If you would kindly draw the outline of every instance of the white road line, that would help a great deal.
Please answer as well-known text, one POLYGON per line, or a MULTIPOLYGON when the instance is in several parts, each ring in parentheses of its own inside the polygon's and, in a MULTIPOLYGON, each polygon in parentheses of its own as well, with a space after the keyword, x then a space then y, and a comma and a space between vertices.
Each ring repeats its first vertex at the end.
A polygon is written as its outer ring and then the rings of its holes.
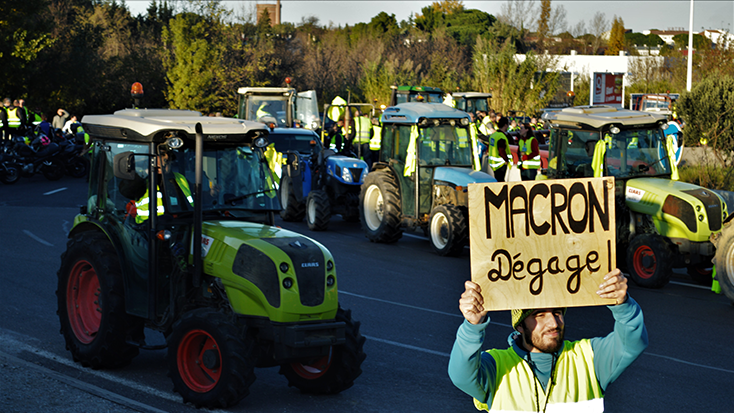
POLYGON ((412 234, 403 232, 403 235, 409 237, 424 240, 428 241, 430 239, 428 237, 412 234))
MULTIPOLYGON (((343 294, 360 298, 384 303, 418 310, 434 313, 438 314, 462 319, 464 318, 462 314, 449 313, 431 309, 420 307, 410 305, 382 299, 361 295, 340 290, 338 294, 343 294)), ((490 324, 506 327, 513 327, 509 324, 499 323, 491 321, 490 320, 490 324)))
POLYGON ((393 341, 382 339, 376 337, 363 335, 366 339, 375 341, 396 346, 409 349, 431 354, 440 356, 448 358, 450 355, 449 353, 441 352, 432 350, 410 345, 400 343, 393 341))
POLYGON ((672 284, 701 289, 707 290, 711 290, 711 286, 704 286, 683 282, 673 281, 669 281, 670 284, 672 284))
POLYGON ((55 246, 54 245, 40 238, 29 231, 27 230, 23 230, 23 232, 31 238, 44 245, 51 247, 55 246))
POLYGON ((687 361, 672 357, 646 352, 644 354, 655 357, 657 357, 669 360, 680 363, 698 367, 719 371, 727 373, 733 373, 734 375, 734 370, 732 370, 711 366, 704 365, 687 361))
POLYGON ((59 188, 59 189, 44 193, 43 195, 49 195, 53 194, 67 190, 67 188, 65 187, 61 188, 59 188))

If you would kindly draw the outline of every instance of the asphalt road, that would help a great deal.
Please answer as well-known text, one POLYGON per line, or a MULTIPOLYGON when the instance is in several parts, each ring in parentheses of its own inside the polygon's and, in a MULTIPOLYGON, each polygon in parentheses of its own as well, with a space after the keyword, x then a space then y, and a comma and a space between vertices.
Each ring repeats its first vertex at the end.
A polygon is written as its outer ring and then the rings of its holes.
MULTIPOLYGON (((311 233, 304 223, 278 223, 317 239, 332 251, 337 263, 341 306, 351 309, 355 320, 361 321, 367 355, 361 375, 352 388, 333 396, 309 396, 289 387, 277 368, 259 369, 250 395, 229 412, 475 412, 471 399, 453 386, 446 372, 455 332, 462 319, 456 304, 470 269, 468 248, 460 258, 443 258, 432 254, 428 241, 420 234, 407 234, 394 245, 368 243, 357 223, 347 223, 334 216, 328 232, 311 233)), ((56 404, 53 411, 156 411, 179 412, 196 411, 192 406, 182 404, 166 374, 165 350, 143 351, 129 366, 115 370, 91 370, 74 363, 64 345, 56 312, 56 274, 77 207, 85 201, 86 182, 70 178, 51 183, 39 175, 12 186, 0 186, 0 357, 1 364, 8 362, 22 371, 44 371, 44 380, 38 383, 47 393, 60 392, 59 398, 68 397, 68 384, 90 396, 87 407, 81 410, 78 404, 56 404), (63 384, 49 387, 46 377, 63 384), (120 410, 109 409, 110 401, 120 410)), ((629 293, 642 305, 651 342, 646 352, 607 390, 606 412, 669 412, 734 411, 728 393, 734 380, 734 360, 731 356, 731 344, 734 340, 734 308, 726 298, 691 284, 684 274, 675 274, 671 283, 660 290, 645 290, 632 285, 629 293)), ((613 327, 613 319, 605 307, 569 309, 566 319, 568 339, 606 335, 613 327)), ((492 313, 493 322, 487 333, 485 347, 504 346, 511 329, 509 312, 492 313)), ((0 405, 2 411, 39 411, 32 405, 46 402, 29 393, 27 406, 22 405, 23 395, 13 395, 16 405, 9 408, 8 395, 0 405)), ((163 337, 147 330, 149 344, 163 344, 163 337)), ((0 396, 8 386, 0 376, 0 396)))

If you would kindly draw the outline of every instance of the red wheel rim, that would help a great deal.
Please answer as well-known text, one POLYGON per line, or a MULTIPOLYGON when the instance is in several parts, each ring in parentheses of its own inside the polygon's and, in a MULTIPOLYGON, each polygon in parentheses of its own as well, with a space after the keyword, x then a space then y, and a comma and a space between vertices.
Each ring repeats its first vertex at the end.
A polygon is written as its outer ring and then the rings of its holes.
POLYGON ((99 279, 93 267, 88 261, 83 260, 76 263, 70 272, 66 290, 67 304, 67 312, 72 330, 79 341, 85 344, 91 343, 95 338, 100 327, 102 316, 102 308, 99 279))
POLYGON ((187 333, 182 340, 177 353, 178 369, 182 379, 188 388, 199 393, 204 393, 213 389, 219 382, 221 375, 221 368, 222 362, 220 349, 215 339, 208 332, 201 330, 192 330, 187 333))
POLYGON ((643 279, 647 279, 651 278, 654 274, 657 266, 655 254, 649 246, 644 245, 639 247, 635 250, 633 259, 635 272, 643 279), (652 261, 652 265, 646 267, 643 263, 643 260, 648 257, 650 257, 652 261))
POLYGON ((316 379, 324 375, 328 370, 332 362, 332 348, 330 348, 328 355, 321 358, 310 364, 292 363, 291 365, 295 373, 304 378, 311 380, 316 379))

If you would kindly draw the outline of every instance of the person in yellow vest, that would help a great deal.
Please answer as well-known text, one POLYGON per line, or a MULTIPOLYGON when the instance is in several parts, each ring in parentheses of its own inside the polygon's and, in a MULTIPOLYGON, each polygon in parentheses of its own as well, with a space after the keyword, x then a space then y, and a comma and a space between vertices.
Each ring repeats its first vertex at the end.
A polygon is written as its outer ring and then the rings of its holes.
POLYGON ((379 161, 379 152, 381 148, 381 135, 382 127, 379 116, 372 119, 372 136, 369 143, 369 148, 372 154, 370 168, 370 170, 373 163, 379 161))
POLYGON ((494 172, 494 176, 498 182, 503 182, 509 165, 512 163, 511 154, 508 153, 509 148, 508 137, 506 133, 509 124, 507 117, 501 117, 497 123, 497 130, 489 136, 488 153, 488 159, 489 165, 494 172))
MULTIPOLYGON (((193 210, 193 196, 187 179, 181 173, 171 173, 170 166, 174 154, 166 150, 162 150, 157 158, 158 167, 154 174, 157 182, 157 192, 156 211, 159 216, 165 213, 165 199, 162 190, 165 190, 170 205, 181 205, 183 209, 193 210), (164 184, 162 189, 160 183, 164 184)), ((140 225, 147 221, 150 216, 150 200, 148 188, 148 180, 136 175, 135 180, 121 180, 119 187, 122 194, 127 197, 134 200, 133 208, 128 209, 129 216, 134 218, 135 224, 140 225)))
POLYGON ((0 119, 2 122, 2 128, 6 139, 10 139, 13 136, 22 136, 25 134, 27 121, 25 115, 25 111, 21 108, 13 104, 11 98, 4 98, 4 107, 0 114, 0 119))
POLYGON ((370 150, 370 142, 372 135, 372 123, 368 116, 363 116, 359 110, 357 110, 354 115, 353 121, 354 129, 354 135, 352 143, 355 152, 367 163, 369 168, 371 169, 372 161, 372 154, 370 150))
POLYGON ((528 123, 523 123, 520 127, 519 132, 518 151, 520 156, 521 180, 534 180, 541 166, 541 160, 538 142, 534 135, 531 125, 528 123))
POLYGON ((615 320, 614 330, 606 336, 572 341, 564 340, 566 308, 516 309, 511 311, 513 331, 508 338, 509 348, 482 351, 483 342, 490 319, 485 308, 480 286, 472 281, 465 281, 465 290, 459 301, 459 308, 465 319, 458 330, 450 358, 448 372, 453 384, 474 399, 475 406, 478 410, 513 412, 565 412, 569 411, 600 412, 604 410, 604 394, 607 388, 648 346, 648 337, 641 308, 627 293, 627 279, 616 269, 606 275, 597 293, 600 297, 615 300, 615 305, 608 306, 615 320))

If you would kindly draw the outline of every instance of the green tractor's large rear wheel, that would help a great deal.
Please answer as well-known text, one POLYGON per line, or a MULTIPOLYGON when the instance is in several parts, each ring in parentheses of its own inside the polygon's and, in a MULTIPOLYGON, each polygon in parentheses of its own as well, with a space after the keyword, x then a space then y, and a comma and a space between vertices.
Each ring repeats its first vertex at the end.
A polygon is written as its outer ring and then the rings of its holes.
POLYGON ((66 252, 61 257, 62 262, 58 274, 57 302, 62 334, 66 342, 66 347, 72 354, 74 360, 93 368, 113 368, 129 363, 139 352, 138 347, 130 342, 143 342, 143 320, 127 314, 125 310, 124 289, 119 258, 106 236, 98 232, 84 232, 74 236, 68 243, 66 252))
POLYGON ((298 201, 293 187, 294 183, 291 177, 284 173, 281 179, 279 190, 281 205, 283 209, 280 212, 280 216, 284 221, 297 222, 302 221, 305 215, 305 207, 304 203, 298 201))
POLYGON ((627 249, 627 266, 631 278, 637 285, 648 288, 660 288, 667 284, 672 274, 672 252, 666 239, 659 235, 655 234, 641 234, 634 237, 630 242, 627 249))
POLYGON ((361 366, 366 356, 363 350, 365 339, 360 332, 360 323, 352 320, 350 310, 345 311, 339 308, 335 320, 345 322, 346 326, 345 336, 346 340, 345 344, 331 347, 327 355, 319 358, 306 360, 282 365, 279 372, 287 378, 289 385, 298 388, 304 393, 321 394, 336 394, 351 387, 358 376, 362 373, 361 366))
POLYGON ((367 238, 372 242, 389 243, 395 242, 402 237, 401 222, 401 203, 397 180, 389 171, 384 169, 369 173, 361 187, 359 202, 361 224, 367 238))
POLYGON ((714 260, 716 272, 716 278, 720 285, 722 291, 734 304, 734 226, 729 226, 724 229, 719 240, 716 245, 717 247, 714 260))
POLYGON ((202 308, 185 313, 174 325, 171 333, 167 338, 169 375, 174 383, 174 390, 182 396, 185 402, 190 402, 197 407, 224 408, 234 405, 249 394, 249 387, 255 381, 253 352, 254 340, 247 339, 246 335, 235 324, 234 318, 214 309, 202 308))
POLYGON ((468 239, 468 230, 467 221, 463 212, 457 207, 453 205, 440 205, 432 210, 429 225, 429 235, 431 244, 434 250, 438 255, 445 256, 460 256, 468 239))

